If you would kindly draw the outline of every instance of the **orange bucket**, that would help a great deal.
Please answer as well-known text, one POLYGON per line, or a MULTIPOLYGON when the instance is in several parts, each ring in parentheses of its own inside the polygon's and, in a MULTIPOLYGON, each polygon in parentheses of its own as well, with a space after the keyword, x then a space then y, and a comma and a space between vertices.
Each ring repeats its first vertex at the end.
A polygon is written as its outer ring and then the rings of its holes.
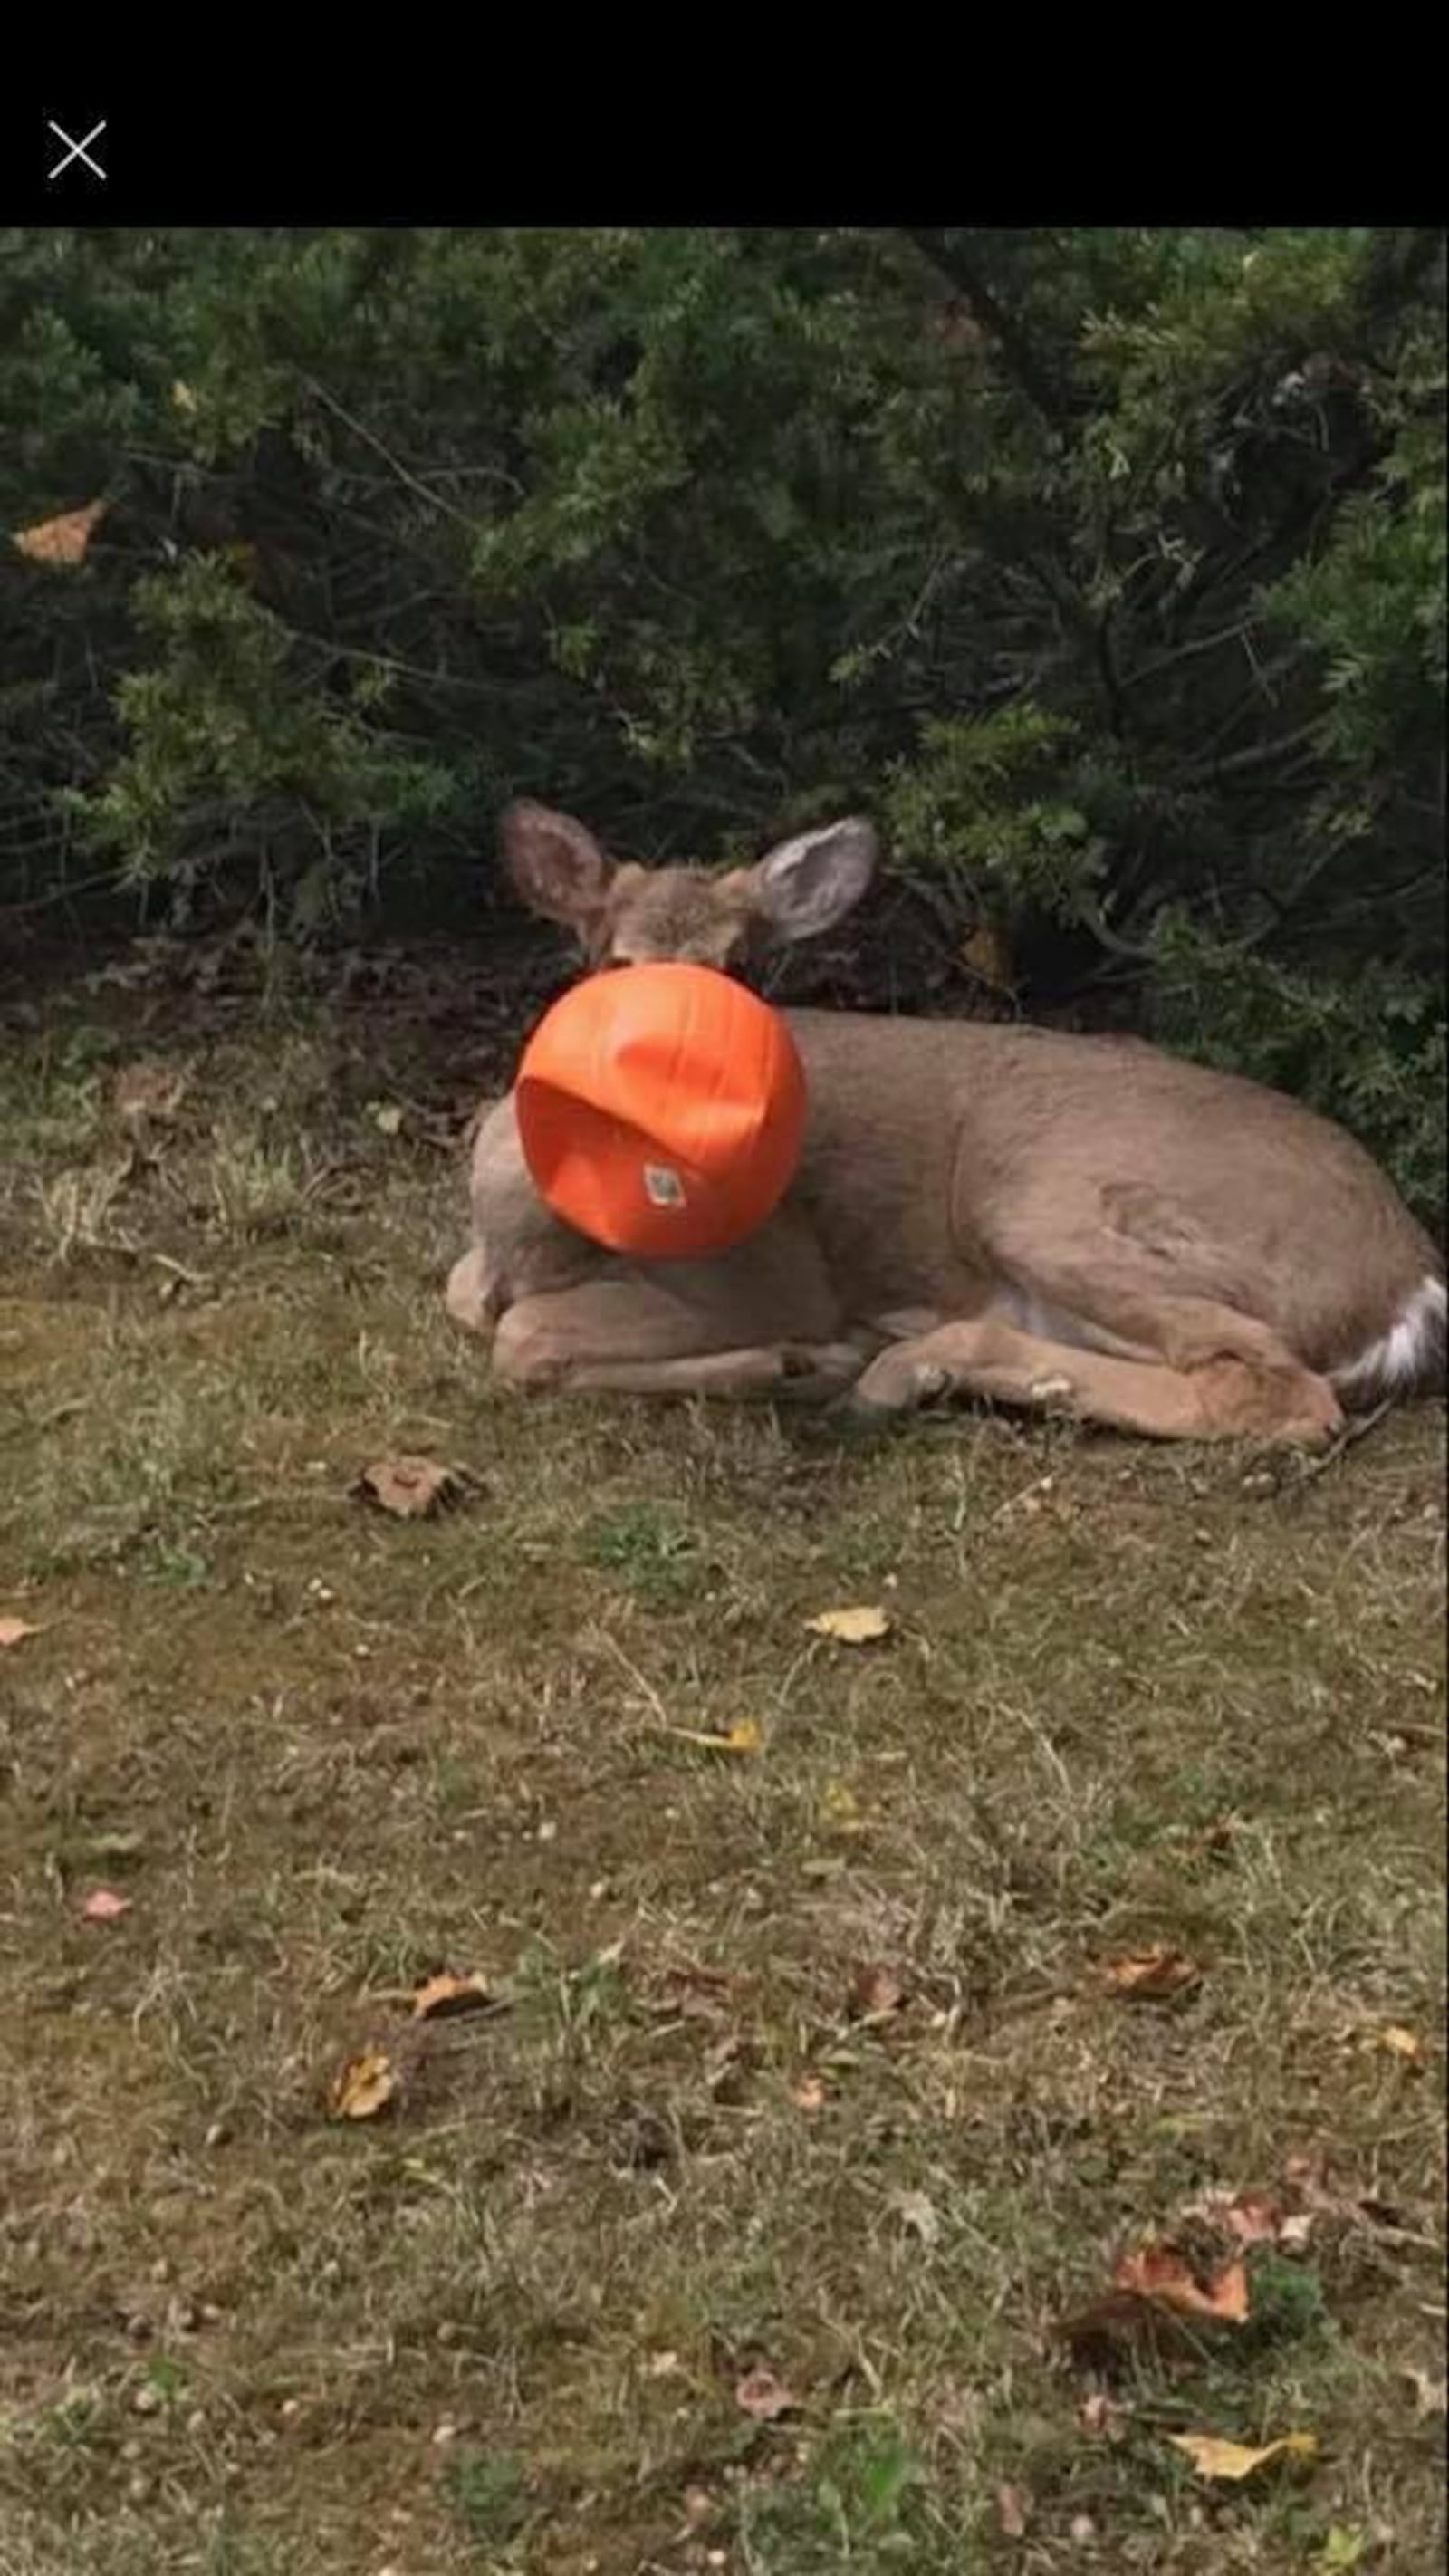
POLYGON ((807 1092, 799 1057, 784 1019, 745 987, 713 968, 671 961, 642 964, 598 974, 572 987, 547 1012, 524 1049, 515 1085, 515 1104, 523 1156, 538 1194, 560 1219, 609 1250, 651 1260, 709 1255, 745 1238, 770 1216, 795 1173, 804 1133, 807 1092))

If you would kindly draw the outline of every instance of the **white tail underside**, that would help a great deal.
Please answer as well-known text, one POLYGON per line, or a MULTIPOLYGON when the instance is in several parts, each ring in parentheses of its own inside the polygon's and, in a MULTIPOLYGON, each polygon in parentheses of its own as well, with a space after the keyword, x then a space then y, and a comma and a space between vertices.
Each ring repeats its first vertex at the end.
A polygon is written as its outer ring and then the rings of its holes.
POLYGON ((1426 1275, 1392 1326, 1349 1364, 1332 1372, 1332 1381, 1338 1394, 1388 1395, 1425 1377, 1436 1360, 1442 1363, 1446 1332, 1446 1288, 1443 1279, 1426 1275))

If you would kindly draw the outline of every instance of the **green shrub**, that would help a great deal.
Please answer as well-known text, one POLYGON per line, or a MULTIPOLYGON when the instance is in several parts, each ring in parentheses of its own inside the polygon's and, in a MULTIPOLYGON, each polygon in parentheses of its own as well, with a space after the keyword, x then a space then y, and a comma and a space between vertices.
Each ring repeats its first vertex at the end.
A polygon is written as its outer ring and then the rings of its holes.
POLYGON ((10 558, 11 618, 0 640, 0 911, 102 878, 177 921, 257 903, 293 937, 353 907, 480 899, 500 800, 524 790, 576 807, 642 856, 736 857, 785 827, 852 803, 879 809, 918 897, 952 933, 987 917, 1009 926, 1028 1008, 1109 968, 1151 1025, 1254 1066, 1278 1064, 1387 1151, 1421 1201, 1436 1188, 1445 662, 1444 236, 1424 228, 945 230, 621 228, 0 234, 0 497, 17 533, 98 498, 109 504, 82 563, 10 558))

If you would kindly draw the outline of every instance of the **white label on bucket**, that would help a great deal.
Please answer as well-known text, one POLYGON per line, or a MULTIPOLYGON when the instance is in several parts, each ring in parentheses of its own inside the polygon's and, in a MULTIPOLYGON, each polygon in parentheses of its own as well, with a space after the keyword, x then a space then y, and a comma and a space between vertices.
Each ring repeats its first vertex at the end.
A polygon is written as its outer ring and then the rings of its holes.
POLYGON ((683 1183, 678 1173, 671 1168, 646 1163, 643 1168, 643 1179, 646 1195, 654 1206, 660 1208, 679 1208, 684 1206, 686 1195, 683 1183))

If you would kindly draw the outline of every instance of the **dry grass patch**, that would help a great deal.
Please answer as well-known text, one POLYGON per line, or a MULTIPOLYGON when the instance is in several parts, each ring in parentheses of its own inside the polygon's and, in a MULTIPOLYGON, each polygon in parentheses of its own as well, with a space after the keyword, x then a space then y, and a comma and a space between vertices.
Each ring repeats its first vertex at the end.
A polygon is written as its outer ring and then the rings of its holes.
MULTIPOLYGON (((274 1044, 188 1042, 189 1088, 127 1180, 124 1246, 58 1248, 39 1199, 11 1181, 0 1305, 0 1605, 37 1625, 0 1667, 0 1937, 14 2010, 5 2062, 0 2576, 451 2576, 911 2570, 1415 2571, 1436 2564, 1441 2456, 1442 1422, 1433 1409, 1394 1422, 1327 1475, 1263 1494, 1250 1460, 960 1420, 861 1451, 763 1414, 527 1405, 495 1396, 437 1302, 462 1184, 429 1137, 377 1124, 405 1068, 351 1062, 328 1027, 291 1032, 291 1101, 274 1044), (1058 2326, 1102 2294, 1123 2248, 1171 2235, 1205 2190, 1279 2187, 1293 2157, 1326 2169, 1325 2208, 1300 2243, 1253 2245, 1243 2326, 1125 2352, 1111 2378, 1071 2361, 1058 2326), (366 1509, 349 1490, 363 1465, 431 1455, 474 1479, 458 1510, 409 1523, 366 1509), (1257 2443, 1303 2428, 1316 2459, 1215 2487, 1172 2444, 1184 2432, 1257 2443), (367 2047, 389 2055, 395 2096, 375 2120, 328 2116, 337 2070, 367 2047), (498 2009, 410 2021, 408 1992, 440 1970, 479 1977, 498 2009), (1196 1972, 1156 2001, 1114 1992, 1110 1964, 1173 1950, 1196 1972), (806 1626, 841 1603, 885 1608, 889 1634, 852 1648, 806 1626), (236 1139, 261 1139, 281 1193, 239 1185, 236 1139), (83 1917, 97 1886, 130 1901, 110 1923, 83 1917)), ((41 1186, 111 1150, 95 1040, 8 1074, 7 1134, 41 1186)))

